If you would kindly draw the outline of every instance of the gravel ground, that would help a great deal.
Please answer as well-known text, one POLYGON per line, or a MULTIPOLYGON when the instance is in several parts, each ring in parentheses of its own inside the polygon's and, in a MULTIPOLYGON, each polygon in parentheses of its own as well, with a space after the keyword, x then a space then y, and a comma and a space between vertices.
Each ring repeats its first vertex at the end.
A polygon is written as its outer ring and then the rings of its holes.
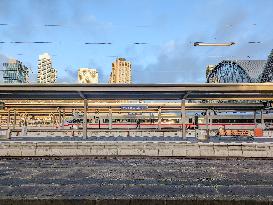
POLYGON ((0 200, 7 199, 173 199, 225 200, 242 200, 273 201, 273 160, 210 160, 160 159, 95 159, 77 158, 55 159, 37 159, 0 159, 0 200))

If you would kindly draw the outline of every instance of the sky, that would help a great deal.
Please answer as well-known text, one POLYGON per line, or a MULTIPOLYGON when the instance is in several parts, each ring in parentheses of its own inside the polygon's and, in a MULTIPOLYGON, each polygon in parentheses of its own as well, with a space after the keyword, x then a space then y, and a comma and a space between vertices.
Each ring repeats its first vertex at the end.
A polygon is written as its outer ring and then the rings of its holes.
POLYGON ((58 71, 58 83, 77 83, 77 70, 81 67, 97 68, 100 83, 107 83, 111 70, 111 64, 117 57, 123 57, 132 62, 132 75, 133 83, 205 83, 205 69, 208 64, 216 64, 225 59, 266 59, 273 46, 273 0, 267 0, 121 0, 0 0, 0 42, 24 41, 28 42, 39 41, 48 41, 53 43, 47 44, 22 44, 0 43, 0 60, 1 64, 9 58, 14 58, 20 60, 27 66, 31 68, 30 77, 30 82, 36 82, 38 56, 47 51, 52 57, 53 65, 58 71), (235 46, 225 47, 194 47, 192 43, 197 41, 208 42, 235 42, 235 46), (112 44, 102 45, 85 45, 85 42, 109 42, 112 44), (260 44, 249 44, 248 41, 260 41, 260 44), (56 24, 61 25, 56 27, 44 26, 48 24, 56 24), (148 44, 135 45, 134 42, 143 42, 148 44))

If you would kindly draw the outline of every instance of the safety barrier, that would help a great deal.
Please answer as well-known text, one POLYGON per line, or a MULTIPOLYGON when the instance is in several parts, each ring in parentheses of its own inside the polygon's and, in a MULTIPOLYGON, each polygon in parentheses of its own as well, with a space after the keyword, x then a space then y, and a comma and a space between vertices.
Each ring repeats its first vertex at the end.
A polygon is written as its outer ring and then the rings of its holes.
POLYGON ((242 157, 251 158, 255 157, 260 158, 273 158, 273 143, 204 143, 174 142, 169 141, 165 142, 146 141, 144 142, 126 142, 122 141, 116 142, 110 141, 106 142, 100 141, 89 142, 83 141, 77 142, 73 141, 59 142, 42 141, 36 142, 32 142, 24 141, 26 142, 14 141, 7 141, 5 142, 0 142, 0 156, 10 156, 14 157, 35 156, 148 156, 157 157, 161 156, 168 157, 242 157))

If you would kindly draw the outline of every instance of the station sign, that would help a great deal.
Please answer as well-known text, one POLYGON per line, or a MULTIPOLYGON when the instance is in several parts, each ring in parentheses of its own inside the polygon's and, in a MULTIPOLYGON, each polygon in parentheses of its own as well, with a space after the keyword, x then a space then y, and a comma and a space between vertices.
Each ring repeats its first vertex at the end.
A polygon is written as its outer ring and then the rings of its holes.
POLYGON ((146 105, 122 105, 120 108, 123 110, 147 110, 148 108, 148 106, 146 105))
POLYGON ((129 111, 128 116, 135 116, 142 115, 142 113, 130 112, 129 111))

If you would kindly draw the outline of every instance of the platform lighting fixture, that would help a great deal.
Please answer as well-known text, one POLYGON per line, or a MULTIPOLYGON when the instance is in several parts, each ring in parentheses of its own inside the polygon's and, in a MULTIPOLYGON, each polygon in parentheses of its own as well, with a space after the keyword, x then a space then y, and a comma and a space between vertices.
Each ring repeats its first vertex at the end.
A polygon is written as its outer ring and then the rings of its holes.
POLYGON ((220 43, 210 43, 198 42, 194 42, 194 44, 192 45, 197 46, 230 46, 235 45, 235 42, 220 43))
POLYGON ((48 44, 53 42, 43 41, 36 41, 31 43, 40 44, 48 44))
POLYGON ((113 56, 115 55, 111 56, 106 56, 112 58, 117 58, 119 56, 113 56))
POLYGON ((17 44, 32 44, 30 43, 37 44, 49 44, 53 42, 43 41, 37 41, 31 42, 17 41, 13 41, 8 43, 17 44))
POLYGON ((139 45, 144 45, 149 43, 141 42, 136 42, 132 44, 139 45))
POLYGON ((113 43, 109 42, 87 42, 84 44, 89 45, 109 45, 113 43))
POLYGON ((262 42, 258 41, 250 41, 247 43, 252 44, 260 44, 262 42))
POLYGON ((50 27, 60 27, 62 25, 56 24, 46 24, 43 26, 50 27))

